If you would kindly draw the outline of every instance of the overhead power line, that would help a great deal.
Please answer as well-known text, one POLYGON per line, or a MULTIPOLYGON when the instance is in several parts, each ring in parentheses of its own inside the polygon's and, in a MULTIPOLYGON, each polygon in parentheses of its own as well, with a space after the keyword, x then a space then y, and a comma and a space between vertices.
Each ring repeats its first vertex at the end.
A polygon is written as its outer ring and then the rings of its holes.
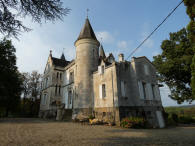
POLYGON ((157 31, 158 28, 171 16, 174 12, 183 2, 183 0, 168 14, 165 18, 152 32, 139 44, 137 48, 135 48, 132 52, 127 58, 126 60, 134 54, 147 40, 152 36, 155 31, 157 31))

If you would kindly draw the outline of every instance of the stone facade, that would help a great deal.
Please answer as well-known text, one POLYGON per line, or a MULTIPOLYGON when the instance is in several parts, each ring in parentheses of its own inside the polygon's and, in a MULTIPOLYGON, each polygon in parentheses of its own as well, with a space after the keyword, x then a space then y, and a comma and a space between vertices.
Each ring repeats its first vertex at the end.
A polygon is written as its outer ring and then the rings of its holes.
POLYGON ((88 19, 87 18, 85 24, 78 38, 75 43, 76 51, 76 59, 71 61, 66 61, 64 54, 63 53, 60 59, 52 57, 52 53, 50 52, 43 78, 42 91, 40 109, 40 117, 47 118, 55 117, 57 121, 66 118, 74 118, 94 116, 97 118, 107 122, 111 122, 119 125, 121 120, 126 117, 135 116, 144 117, 155 127, 164 127, 163 109, 158 85, 156 77, 156 71, 152 63, 145 57, 133 57, 131 61, 126 61, 123 54, 119 54, 119 61, 116 61, 112 54, 106 57, 103 47, 96 38, 88 19))

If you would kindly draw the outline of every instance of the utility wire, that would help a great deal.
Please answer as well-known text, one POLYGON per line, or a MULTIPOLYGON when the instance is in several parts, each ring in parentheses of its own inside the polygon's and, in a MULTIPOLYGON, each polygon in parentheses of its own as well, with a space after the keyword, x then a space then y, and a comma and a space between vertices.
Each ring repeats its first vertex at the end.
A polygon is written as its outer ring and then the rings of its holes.
POLYGON ((126 60, 134 54, 147 40, 152 36, 155 31, 157 31, 158 28, 171 16, 178 7, 182 4, 184 0, 182 0, 168 15, 166 17, 152 32, 139 44, 141 45, 138 45, 138 47, 134 49, 130 55, 128 56, 126 60))

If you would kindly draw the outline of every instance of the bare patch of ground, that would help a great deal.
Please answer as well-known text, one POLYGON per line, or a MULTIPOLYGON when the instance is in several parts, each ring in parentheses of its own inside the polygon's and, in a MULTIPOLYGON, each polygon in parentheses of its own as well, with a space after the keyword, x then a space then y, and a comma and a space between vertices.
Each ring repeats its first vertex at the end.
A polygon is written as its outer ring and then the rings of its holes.
POLYGON ((0 146, 56 146, 73 145, 77 146, 84 145, 129 145, 144 146, 142 145, 153 146, 195 146, 195 126, 189 127, 181 127, 165 129, 123 129, 119 127, 99 126, 98 124, 97 126, 83 125, 79 123, 65 122, 58 122, 50 121, 39 119, 33 119, 31 118, 27 119, 21 118, 23 119, 0 119, 0 146))

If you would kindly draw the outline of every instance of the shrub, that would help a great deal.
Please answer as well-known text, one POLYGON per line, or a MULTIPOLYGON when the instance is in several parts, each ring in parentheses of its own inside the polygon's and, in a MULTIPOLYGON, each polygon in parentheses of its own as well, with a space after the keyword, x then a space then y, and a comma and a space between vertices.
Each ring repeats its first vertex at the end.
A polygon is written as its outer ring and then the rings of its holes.
POLYGON ((195 120, 190 116, 180 116, 179 119, 179 123, 186 124, 188 124, 195 123, 195 120))
POLYGON ((128 117, 123 119, 122 118, 121 125, 122 127, 127 128, 146 128, 147 127, 147 123, 145 119, 144 118, 136 117, 128 117))
POLYGON ((93 115, 89 115, 89 117, 87 118, 91 119, 91 120, 95 118, 93 115))
POLYGON ((177 122, 174 120, 173 120, 172 116, 169 116, 167 120, 167 121, 166 125, 169 126, 177 126, 177 122))
POLYGON ((177 123, 178 121, 178 115, 174 113, 171 114, 173 115, 171 115, 173 120, 177 123))

